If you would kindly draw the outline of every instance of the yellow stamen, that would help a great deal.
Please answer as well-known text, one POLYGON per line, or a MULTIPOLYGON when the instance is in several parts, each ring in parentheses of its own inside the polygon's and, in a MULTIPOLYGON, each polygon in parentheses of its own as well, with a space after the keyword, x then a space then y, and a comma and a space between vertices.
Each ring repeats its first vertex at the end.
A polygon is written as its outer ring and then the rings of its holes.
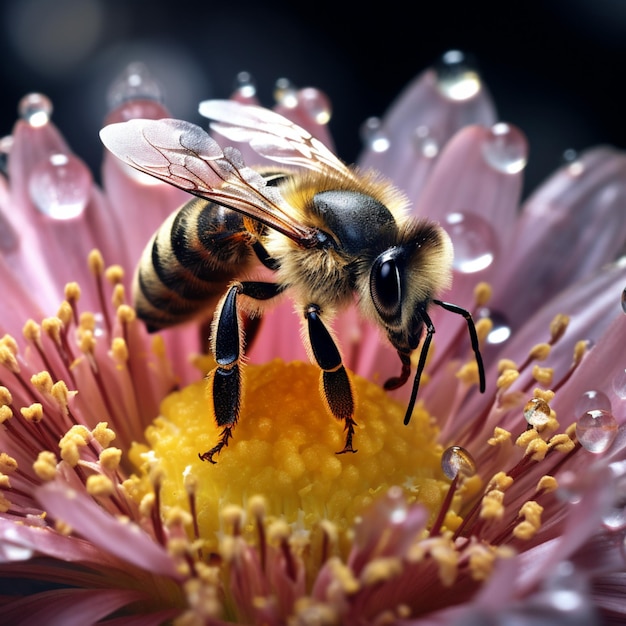
POLYGON ((18 467, 17 460, 12 457, 3 451, 0 455, 0 472, 7 474, 13 473, 18 467))
POLYGON ((108 428, 107 422, 99 422, 93 430, 91 434, 96 441, 104 448, 105 448, 116 438, 116 434, 112 429, 108 428))
POLYGON ((546 386, 552 385, 554 369, 547 367, 542 367, 535 365, 533 368, 532 373, 533 377, 537 382, 546 386))
POLYGON ((89 253, 88 258, 88 265, 90 270, 94 276, 99 276, 103 274, 105 267, 104 260, 99 250, 95 249, 89 253))
POLYGON ((477 307, 483 307, 487 305, 492 296, 492 288, 488 283, 484 282, 479 282, 476 286, 474 290, 474 300, 477 307))
POLYGON ((94 497, 107 497, 113 495, 114 491, 114 484, 108 477, 101 475, 92 475, 87 478, 86 487, 89 494, 94 497))
POLYGON ((513 531, 514 536, 519 539, 527 540, 532 538, 541 527, 541 516, 543 511, 543 507, 533 501, 527 501, 521 508, 519 512, 519 516, 525 519, 517 525, 513 531))
POLYGON ((557 314, 550 324, 551 343, 555 343, 562 337, 566 330, 569 324, 570 317, 562 314, 557 314))
POLYGON ((374 585, 378 583, 384 582, 397 575, 402 571, 402 563, 399 558, 389 557, 372 559, 361 572, 360 579, 364 585, 374 585))
POLYGON ((100 465, 105 469, 111 471, 117 470, 121 461, 122 451, 117 448, 107 448, 100 453, 99 458, 100 465))
POLYGON ((55 455, 50 451, 43 451, 39 453, 37 460, 33 464, 33 469, 40 479, 46 481, 50 481, 56 478, 57 472, 57 460, 55 455))
POLYGON ((534 360, 541 361, 545 360, 549 356, 551 349, 551 345, 547 343, 541 343, 534 346, 529 352, 529 357, 534 360))
POLYGON ((515 381, 519 376, 519 372, 515 370, 508 369, 503 371, 498 378, 496 382, 497 388, 502 390, 510 387, 515 381))
POLYGON ((29 406, 20 408, 20 412, 25 419, 34 423, 40 422, 43 418, 43 406, 39 403, 34 403, 29 406))

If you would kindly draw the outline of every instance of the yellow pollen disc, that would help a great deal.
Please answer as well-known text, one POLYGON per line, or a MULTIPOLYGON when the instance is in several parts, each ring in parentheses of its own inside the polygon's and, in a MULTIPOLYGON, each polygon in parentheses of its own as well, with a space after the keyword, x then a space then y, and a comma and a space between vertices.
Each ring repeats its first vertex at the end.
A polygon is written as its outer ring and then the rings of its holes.
MULTIPOLYGON (((329 415, 319 395, 319 368, 299 362, 287 364, 277 360, 262 366, 246 365, 243 408, 229 444, 216 457, 216 466, 200 461, 198 455, 213 447, 219 439, 221 430, 212 420, 206 381, 200 381, 170 395, 162 403, 160 417, 145 431, 150 448, 137 444, 131 449, 130 458, 146 477, 155 463, 161 469, 160 498, 164 507, 189 507, 189 497, 185 485, 191 474, 195 479, 194 499, 201 538, 215 545, 217 533, 225 528, 217 513, 230 503, 246 511, 261 507, 268 519, 279 518, 299 528, 310 529, 324 519, 333 523, 339 535, 346 531, 366 505, 393 486, 403 486, 409 500, 423 500, 422 493, 428 493, 427 503, 433 519, 442 503, 449 485, 440 467, 442 448, 436 441, 437 433, 433 418, 418 405, 408 426, 403 425, 405 406, 391 399, 380 387, 356 376, 352 377, 357 403, 354 445, 356 453, 336 454, 344 445, 344 424, 329 415)), ((246 524, 252 524, 255 514, 246 516, 246 524)))

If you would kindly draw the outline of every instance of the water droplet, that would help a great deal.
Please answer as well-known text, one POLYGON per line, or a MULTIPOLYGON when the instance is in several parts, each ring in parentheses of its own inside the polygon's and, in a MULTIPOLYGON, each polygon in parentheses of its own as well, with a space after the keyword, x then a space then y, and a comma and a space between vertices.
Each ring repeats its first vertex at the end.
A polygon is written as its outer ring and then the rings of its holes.
POLYGON ((256 94, 256 84, 251 74, 246 71, 241 71, 236 76, 234 89, 237 95, 238 96, 243 99, 248 99, 253 98, 256 94))
POLYGON ((587 450, 594 453, 600 453, 605 451, 612 443, 617 435, 618 425, 612 414, 608 411, 600 409, 594 409, 586 412, 576 421, 576 436, 581 445, 587 450))
POLYGON ((80 159, 70 154, 56 153, 38 164, 30 173, 28 189, 31 199, 40 212, 49 217, 60 220, 72 219, 82 214, 89 200, 91 193, 92 178, 89 170, 80 159))
POLYGON ((445 226, 453 244, 454 250, 453 268, 461 273, 468 274, 482 271, 491 265, 494 260, 497 247, 497 240, 491 227, 487 220, 476 214, 468 212, 457 212, 446 215, 445 226))
POLYGON ((18 113, 20 117, 34 127, 40 127, 46 124, 49 120, 53 110, 53 106, 51 100, 45 95, 38 93, 32 93, 23 97, 18 104, 18 113))
POLYGON ((469 477, 474 475, 476 471, 476 467, 475 462, 471 454, 465 449, 459 446, 453 446, 448 448, 443 452, 441 460, 441 466, 445 476, 451 480, 455 479, 460 474, 464 477, 469 477))
POLYGON ((298 97, 296 88, 293 83, 286 78, 281 78, 276 81, 274 91, 274 98, 276 103, 287 108, 295 108, 298 103, 298 97))
POLYGON ((452 50, 445 53, 435 68, 437 76, 437 85, 443 96, 455 101, 462 101, 467 100, 475 96, 481 90, 481 80, 473 62, 467 54, 457 50, 452 50))
POLYGON ((153 100, 161 103, 163 99, 163 93, 159 84, 152 76, 145 65, 139 62, 128 65, 120 77, 115 80, 109 89, 107 96, 107 102, 110 110, 114 109, 125 102, 132 100, 153 100))
POLYGON ((524 417, 528 424, 536 428, 538 427, 542 427, 549 423, 551 416, 551 409, 547 402, 546 402, 540 398, 533 398, 526 403, 523 412, 524 417))
POLYGON ((596 390, 588 390, 582 394, 576 403, 575 408, 575 415, 580 416, 591 410, 604 410, 610 412, 612 411, 611 403, 607 395, 600 391, 596 390))
POLYGON ((439 152, 439 144, 436 139, 432 136, 428 127, 426 126, 419 126, 415 129, 414 136, 414 143, 419 153, 423 156, 430 159, 436 157, 439 152))
POLYGON ((626 314, 626 286, 622 292, 621 299, 621 304, 623 312, 626 314))
POLYGON ((311 118, 318 124, 323 125, 327 124, 330 120, 332 109, 330 101, 325 93, 315 88, 309 87, 299 91, 298 96, 298 100, 311 118))
POLYGON ((626 470, 625 466, 626 462, 622 461, 613 463, 609 466, 614 476, 613 493, 613 502, 610 508, 603 515, 603 521, 604 525, 614 531, 620 530, 626 527, 626 470))
POLYGON ((622 369, 613 377, 613 389, 617 396, 621 399, 626 399, 626 369, 622 369))
POLYGON ((498 123, 490 128, 488 136, 482 147, 483 156, 488 164, 496 170, 508 174, 516 174, 523 170, 527 162, 527 158, 528 148, 526 139, 522 132, 514 126, 506 123, 498 123))
POLYGON ((480 318, 488 317, 492 323, 492 327, 486 338, 487 343, 491 345, 498 345, 504 343, 510 338, 512 331, 508 321, 505 315, 497 311, 493 311, 486 308, 484 308, 479 311, 478 316, 480 318))
POLYGON ((575 150, 570 148, 565 150, 562 156, 563 162, 566 167, 567 173, 574 178, 580 176, 583 172, 585 168, 583 163, 580 161, 578 152, 575 150))
POLYGON ((381 120, 376 117, 369 117, 362 125, 360 131, 361 137, 365 147, 379 153, 386 152, 390 146, 390 141, 388 136, 382 126, 381 120))

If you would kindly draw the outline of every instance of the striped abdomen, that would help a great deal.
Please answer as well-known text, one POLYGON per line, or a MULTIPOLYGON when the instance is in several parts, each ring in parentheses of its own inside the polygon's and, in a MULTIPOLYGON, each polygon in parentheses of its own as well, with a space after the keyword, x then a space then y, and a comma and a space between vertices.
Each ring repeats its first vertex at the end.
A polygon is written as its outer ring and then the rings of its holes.
POLYGON ((211 313, 231 281, 245 273, 254 262, 255 256, 251 247, 254 237, 244 229, 243 219, 238 213, 200 198, 194 198, 171 216, 162 224, 143 251, 134 279, 133 290, 134 305, 138 315, 151 331, 188 321, 203 312, 211 313))

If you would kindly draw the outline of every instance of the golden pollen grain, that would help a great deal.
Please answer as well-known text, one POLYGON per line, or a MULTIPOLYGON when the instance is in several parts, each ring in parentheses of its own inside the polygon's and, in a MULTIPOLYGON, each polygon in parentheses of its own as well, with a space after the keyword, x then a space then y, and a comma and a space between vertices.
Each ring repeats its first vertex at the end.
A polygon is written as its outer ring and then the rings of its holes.
POLYGON ((185 483, 191 474, 195 479, 194 501, 200 537, 213 545, 228 524, 216 514, 230 504, 250 513, 241 524, 251 526, 256 515, 250 509, 262 508, 268 519, 279 517, 287 523, 311 528, 322 520, 331 522, 340 537, 350 528, 356 516, 379 494, 385 494, 390 487, 401 485, 410 501, 423 493, 429 493, 427 505, 433 512, 439 509, 449 487, 441 468, 442 446, 436 442, 438 431, 430 415, 418 405, 409 426, 403 424, 405 405, 394 401, 378 386, 356 376, 352 378, 358 400, 356 415, 355 454, 338 454, 344 443, 344 424, 328 414, 319 395, 319 369, 309 364, 276 361, 260 366, 247 365, 242 414, 229 443, 216 458, 217 465, 204 464, 197 456, 215 445, 222 430, 213 422, 205 380, 170 394, 162 403, 161 414, 145 432, 149 447, 135 444, 129 456, 146 476, 155 464, 161 471, 160 496, 163 507, 189 507, 185 483))

